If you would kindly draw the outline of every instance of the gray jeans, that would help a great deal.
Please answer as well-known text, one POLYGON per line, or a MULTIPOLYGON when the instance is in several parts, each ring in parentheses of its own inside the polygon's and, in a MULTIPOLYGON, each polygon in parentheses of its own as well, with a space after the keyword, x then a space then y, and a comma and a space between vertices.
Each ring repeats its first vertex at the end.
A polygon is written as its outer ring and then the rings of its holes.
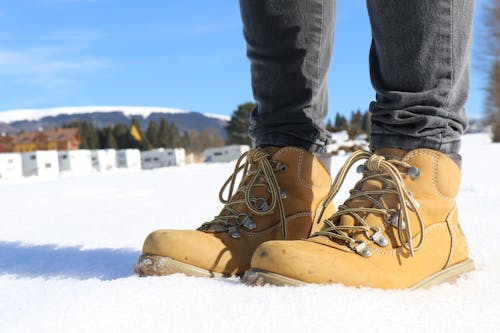
MULTIPOLYGON (((383 147, 396 147, 409 150, 417 148, 429 148, 448 153, 458 153, 461 137, 467 122, 464 108, 469 91, 470 52, 474 0, 367 0, 373 36, 370 54, 370 71, 372 84, 376 92, 376 100, 371 103, 370 110, 372 122, 370 144, 372 149, 383 147)), ((256 146, 299 146, 314 152, 323 152, 328 141, 328 135, 324 127, 324 120, 328 112, 327 76, 333 45, 335 10, 335 0, 240 0, 240 4, 248 55, 251 65, 252 85, 256 107, 251 115, 249 132, 256 146)))

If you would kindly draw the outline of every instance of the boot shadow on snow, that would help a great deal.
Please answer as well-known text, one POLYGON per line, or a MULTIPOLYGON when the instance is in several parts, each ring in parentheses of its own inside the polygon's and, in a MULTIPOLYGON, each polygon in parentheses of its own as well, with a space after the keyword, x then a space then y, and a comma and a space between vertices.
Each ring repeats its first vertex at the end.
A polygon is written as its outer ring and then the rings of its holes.
POLYGON ((59 247, 55 245, 26 245, 19 242, 0 242, 0 275, 7 274, 22 278, 53 278, 57 277, 64 278, 72 278, 80 280, 90 279, 111 280, 133 276, 132 266, 141 252, 128 249, 108 249, 110 248, 99 249, 83 250, 79 247, 59 247))

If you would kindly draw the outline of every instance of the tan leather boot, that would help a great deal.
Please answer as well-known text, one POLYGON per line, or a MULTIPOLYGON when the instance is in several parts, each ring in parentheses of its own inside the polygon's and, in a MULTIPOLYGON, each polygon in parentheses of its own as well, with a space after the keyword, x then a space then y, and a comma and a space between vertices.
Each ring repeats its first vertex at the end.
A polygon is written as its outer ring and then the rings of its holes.
MULTIPOLYGON (((222 187, 219 198, 225 205, 220 214, 196 230, 159 230, 150 234, 145 241, 142 254, 134 270, 140 275, 165 275, 175 273, 183 273, 194 276, 232 276, 241 274, 250 267, 250 259, 257 246, 266 241, 280 239, 294 240, 308 238, 315 219, 319 219, 319 212, 330 189, 331 181, 329 173, 320 161, 312 153, 296 147, 271 148, 251 150, 240 157, 233 173, 222 187), (239 172, 244 174, 237 190, 235 185, 239 172), (228 191, 228 201, 223 198, 224 190, 228 191)), ((333 204, 329 203, 326 208, 329 213, 333 214, 333 204)))
POLYGON ((349 168, 360 160, 366 160, 366 164, 358 166, 358 172, 363 173, 363 177, 355 186, 346 202, 338 207, 338 211, 325 221, 321 230, 306 240, 296 241, 273 241, 264 243, 256 250, 251 263, 252 269, 246 277, 247 282, 260 284, 267 282, 280 285, 300 285, 306 283, 328 284, 339 283, 350 286, 362 286, 387 289, 408 289, 426 287, 455 279, 462 273, 473 270, 474 265, 469 256, 466 239, 459 225, 455 198, 459 189, 461 173, 456 163, 443 153, 427 149, 419 149, 408 152, 394 149, 383 149, 374 154, 362 151, 355 152, 346 163, 334 182, 329 198, 333 197, 342 183, 349 168))

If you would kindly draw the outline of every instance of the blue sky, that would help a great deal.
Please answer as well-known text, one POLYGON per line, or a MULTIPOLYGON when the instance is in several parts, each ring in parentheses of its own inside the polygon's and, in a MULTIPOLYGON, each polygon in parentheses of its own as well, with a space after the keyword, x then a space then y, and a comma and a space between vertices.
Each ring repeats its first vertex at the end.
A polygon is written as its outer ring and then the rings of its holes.
MULTIPOLYGON (((0 110, 68 106, 104 105, 165 106, 210 113, 230 115, 238 104, 252 100, 249 66, 246 56, 238 5, 238 1, 217 0, 170 1, 92 0, 1 0, 0 5, 0 110)), ((374 94, 370 85, 367 60, 370 40, 370 29, 364 1, 339 0, 337 6, 335 49, 329 78, 330 118, 337 112, 348 114, 353 109, 366 109, 374 94)), ((477 69, 479 48, 474 44, 471 95, 468 105, 469 114, 474 117, 481 116, 484 96, 482 89, 484 75, 477 69)))

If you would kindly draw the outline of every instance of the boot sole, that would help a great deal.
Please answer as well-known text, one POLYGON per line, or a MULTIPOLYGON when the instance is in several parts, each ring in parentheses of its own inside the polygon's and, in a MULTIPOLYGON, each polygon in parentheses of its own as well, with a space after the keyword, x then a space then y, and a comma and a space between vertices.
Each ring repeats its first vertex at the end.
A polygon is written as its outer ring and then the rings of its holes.
MULTIPOLYGON (((464 261, 449 267, 430 276, 416 284, 408 288, 408 290, 426 289, 427 288, 444 283, 453 283, 463 274, 474 270, 475 266, 473 260, 467 259, 464 261)), ((242 279, 245 284, 255 286, 261 286, 266 284, 270 284, 278 286, 303 286, 311 283, 309 283, 274 273, 267 271, 251 269, 246 272, 242 279)))
POLYGON ((149 276, 162 276, 180 273, 190 276, 199 277, 206 277, 210 278, 217 277, 231 277, 228 275, 211 271, 192 265, 181 262, 168 257, 146 254, 142 254, 139 258, 137 263, 134 267, 134 272, 142 277, 149 276))
POLYGON ((447 268, 432 275, 412 286, 408 288, 410 290, 425 289, 444 283, 454 283, 462 274, 475 270, 475 265, 473 260, 468 258, 468 259, 447 268))

